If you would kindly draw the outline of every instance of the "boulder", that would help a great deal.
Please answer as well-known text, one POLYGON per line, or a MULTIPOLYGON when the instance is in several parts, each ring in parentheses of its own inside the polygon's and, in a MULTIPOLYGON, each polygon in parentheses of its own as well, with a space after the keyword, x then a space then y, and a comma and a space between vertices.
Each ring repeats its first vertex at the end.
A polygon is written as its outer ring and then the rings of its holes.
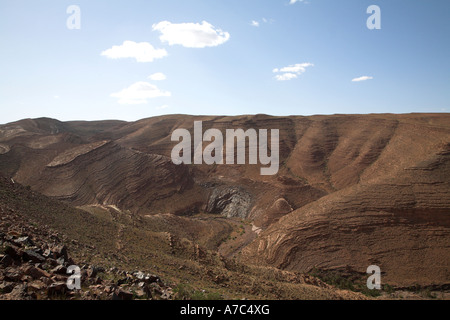
POLYGON ((12 241, 14 242, 14 243, 21 246, 34 246, 34 244, 32 240, 27 236, 23 236, 18 238, 12 241))
POLYGON ((24 261, 31 261, 37 263, 41 263, 45 261, 46 260, 43 256, 36 252, 32 250, 27 250, 23 253, 23 257, 22 255, 24 261))
POLYGON ((49 273, 39 268, 34 267, 34 266, 29 265, 21 268, 24 275, 26 275, 30 276, 34 279, 39 279, 43 277, 49 278, 52 276, 49 273))
POLYGON ((67 248, 65 245, 59 245, 54 247, 50 250, 53 252, 53 258, 56 259, 61 258, 61 257, 65 259, 63 260, 67 260, 68 257, 67 248))

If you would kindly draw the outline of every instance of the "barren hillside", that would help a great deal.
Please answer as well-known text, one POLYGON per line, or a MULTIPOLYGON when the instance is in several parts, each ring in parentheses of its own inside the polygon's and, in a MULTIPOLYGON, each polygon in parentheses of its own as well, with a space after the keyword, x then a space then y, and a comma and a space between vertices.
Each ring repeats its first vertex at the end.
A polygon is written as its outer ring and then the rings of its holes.
POLYGON ((51 119, 28 119, 0 126, 0 172, 35 191, 96 214, 105 208, 122 218, 127 215, 135 228, 153 228, 154 232, 170 232, 181 239, 186 239, 227 257, 233 257, 247 265, 259 265, 303 273, 316 269, 364 274, 370 264, 380 265, 384 281, 401 288, 414 285, 444 287, 450 283, 450 115, 445 114, 355 115, 273 117, 264 115, 252 115, 235 117, 170 115, 145 119, 135 122, 108 121, 102 122, 62 122, 51 119), (193 135, 194 121, 203 121, 203 129, 274 129, 280 129, 280 168, 275 176, 260 176, 260 165, 174 165, 169 157, 176 142, 171 141, 171 133, 178 128, 188 129, 193 135))

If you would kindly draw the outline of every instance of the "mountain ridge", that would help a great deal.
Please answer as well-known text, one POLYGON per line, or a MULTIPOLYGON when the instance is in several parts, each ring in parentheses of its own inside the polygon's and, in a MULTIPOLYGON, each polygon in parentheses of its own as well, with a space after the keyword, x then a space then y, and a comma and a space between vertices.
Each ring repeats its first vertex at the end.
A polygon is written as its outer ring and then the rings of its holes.
POLYGON ((76 206, 115 206, 123 212, 129 211, 136 219, 167 214, 188 218, 200 214, 238 216, 253 226, 252 237, 237 235, 233 242, 237 250, 228 248, 228 244, 220 245, 215 249, 240 259, 247 264, 259 263, 284 270, 308 272, 318 267, 331 270, 353 269, 363 273, 370 264, 379 263, 388 282, 400 286, 443 284, 449 279, 450 235, 448 231, 450 206, 450 172, 448 158, 450 151, 450 114, 381 114, 359 115, 272 116, 261 115, 224 116, 165 115, 132 122, 114 121, 76 121, 62 122, 51 119, 28 119, 0 126, 0 170, 13 179, 37 191, 76 206), (280 129, 280 168, 276 176, 260 176, 258 165, 174 165, 170 160, 170 151, 177 144, 169 139, 174 129, 185 128, 192 134, 194 121, 203 121, 203 129, 280 129), (80 153, 76 157, 55 167, 47 167, 52 161, 80 153), (107 143, 91 150, 89 149, 103 141, 107 143), (402 252, 401 259, 395 253, 402 252))

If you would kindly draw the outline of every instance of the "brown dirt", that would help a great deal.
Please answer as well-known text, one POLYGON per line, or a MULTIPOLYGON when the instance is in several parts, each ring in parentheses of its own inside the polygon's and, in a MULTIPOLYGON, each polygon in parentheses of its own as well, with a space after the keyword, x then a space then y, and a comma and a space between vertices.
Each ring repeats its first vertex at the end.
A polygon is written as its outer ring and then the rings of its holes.
MULTIPOLYGON (((402 287, 414 285, 444 287, 449 285, 450 245, 449 223, 450 203, 450 114, 378 114, 374 115, 354 115, 273 117, 265 115, 253 115, 232 117, 172 115, 150 118, 131 123, 116 121, 94 122, 61 122, 50 119, 30 119, 0 126, 0 171, 18 182, 46 195, 76 206, 116 206, 133 228, 150 230, 156 240, 158 232, 168 232, 184 243, 192 243, 237 259, 246 265, 260 265, 302 273, 318 268, 337 271, 351 269, 362 274, 371 263, 381 266, 384 281, 402 287), (170 152, 175 144, 170 138, 174 128, 185 128, 193 132, 193 122, 202 119, 204 131, 212 127, 223 130, 229 128, 280 129, 280 170, 276 176, 260 176, 260 165, 176 166, 170 162, 170 152), (214 189, 222 186, 239 186, 251 195, 252 204, 244 223, 244 232, 239 231, 239 221, 202 217, 209 197, 214 189), (74 150, 86 150, 55 167, 46 166, 63 155, 72 154, 74 150), (102 141, 110 142, 92 150, 88 147, 102 141), (282 198, 292 210, 276 204, 282 198), (258 234, 250 230, 252 225, 263 231, 258 234)), ((132 232, 126 227, 124 234, 132 232)))

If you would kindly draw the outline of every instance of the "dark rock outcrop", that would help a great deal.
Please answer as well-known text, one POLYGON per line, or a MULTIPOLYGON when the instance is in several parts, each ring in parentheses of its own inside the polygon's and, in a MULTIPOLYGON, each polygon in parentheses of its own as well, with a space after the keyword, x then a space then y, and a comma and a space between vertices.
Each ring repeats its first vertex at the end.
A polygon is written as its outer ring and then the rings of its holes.
POLYGON ((238 187, 220 187, 213 190, 209 198, 208 203, 206 208, 206 212, 220 214, 230 218, 231 217, 247 218, 249 211, 251 207, 251 195, 246 191, 242 188, 238 187))

